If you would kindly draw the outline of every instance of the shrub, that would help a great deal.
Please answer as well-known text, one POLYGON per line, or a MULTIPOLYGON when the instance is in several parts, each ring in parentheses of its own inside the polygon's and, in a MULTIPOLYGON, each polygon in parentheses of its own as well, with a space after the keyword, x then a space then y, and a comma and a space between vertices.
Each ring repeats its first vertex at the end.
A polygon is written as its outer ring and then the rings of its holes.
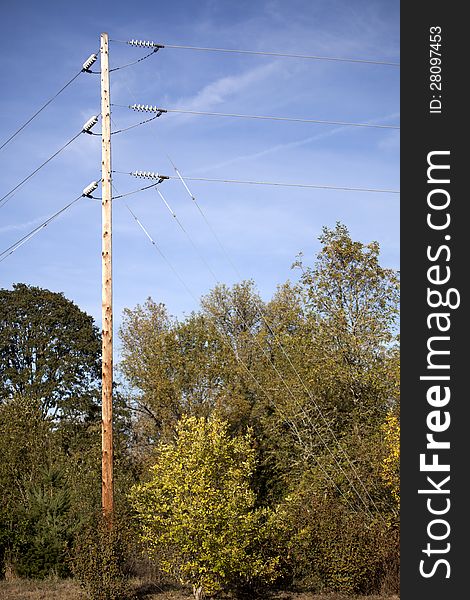
POLYGON ((114 518, 112 522, 101 516, 97 516, 78 534, 74 547, 71 561, 73 573, 89 596, 91 600, 121 600, 131 597, 130 589, 127 579, 127 550, 129 545, 128 530, 123 519, 114 518))
POLYGON ((156 463, 151 470, 151 480, 132 489, 130 497, 141 525, 141 535, 148 548, 150 555, 159 559, 162 569, 177 578, 181 583, 192 585, 196 599, 213 594, 229 585, 244 586, 275 578, 277 558, 266 558, 262 548, 266 542, 264 525, 268 511, 255 508, 255 495, 250 485, 255 463, 255 456, 249 435, 230 438, 226 423, 216 418, 209 420, 185 417, 179 423, 174 444, 159 444, 156 463))
POLYGON ((384 589, 389 592, 396 592, 398 587, 398 530, 392 528, 381 521, 373 522, 361 512, 352 512, 336 498, 328 495, 317 495, 308 490, 298 491, 290 496, 281 504, 273 517, 272 530, 276 532, 275 537, 279 552, 283 552, 284 560, 283 566, 284 572, 297 587, 318 592, 328 591, 349 594, 368 593, 376 593, 384 589))
POLYGON ((381 429, 384 435, 387 448, 387 454, 382 463, 382 477, 385 483, 390 490, 398 513, 400 501, 400 475, 399 471, 400 463, 400 424, 396 415, 389 413, 381 429))

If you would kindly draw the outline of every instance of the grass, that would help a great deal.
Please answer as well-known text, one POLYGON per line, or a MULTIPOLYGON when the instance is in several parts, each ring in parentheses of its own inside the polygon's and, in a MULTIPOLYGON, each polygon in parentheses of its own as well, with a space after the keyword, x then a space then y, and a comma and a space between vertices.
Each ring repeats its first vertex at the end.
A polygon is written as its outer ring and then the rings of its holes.
MULTIPOLYGON (((86 596, 80 589, 78 584, 72 580, 49 580, 41 581, 16 579, 9 581, 0 581, 0 600, 87 600, 86 596)), ((134 580, 133 587, 138 599, 144 600, 192 600, 192 595, 188 592, 168 587, 162 588, 154 584, 134 580)), ((269 595, 269 600, 399 600, 399 596, 346 596, 342 594, 325 594, 321 595, 306 593, 279 592, 269 595)))
POLYGON ((86 596, 80 592, 79 586, 71 580, 60 580, 56 581, 52 580, 40 581, 15 579, 10 581, 0 581, 0 600, 86 600, 86 596))

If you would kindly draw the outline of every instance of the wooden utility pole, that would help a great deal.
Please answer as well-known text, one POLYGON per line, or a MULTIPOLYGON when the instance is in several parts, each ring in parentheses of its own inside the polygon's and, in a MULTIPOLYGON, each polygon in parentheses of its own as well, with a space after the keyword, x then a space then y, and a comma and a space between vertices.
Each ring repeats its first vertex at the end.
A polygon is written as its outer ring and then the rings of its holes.
POLYGON ((102 189, 102 509, 105 516, 111 518, 113 513, 113 439, 112 416, 113 354, 113 323, 112 300, 112 201, 111 178, 111 132, 108 33, 102 33, 100 47, 101 69, 101 107, 102 129, 102 177, 101 181, 102 189))

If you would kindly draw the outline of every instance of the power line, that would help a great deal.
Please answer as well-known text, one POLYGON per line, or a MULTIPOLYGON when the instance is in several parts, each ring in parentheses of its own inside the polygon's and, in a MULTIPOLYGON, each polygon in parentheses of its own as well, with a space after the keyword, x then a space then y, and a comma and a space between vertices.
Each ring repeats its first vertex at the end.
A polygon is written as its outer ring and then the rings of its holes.
POLYGON ((11 198, 13 193, 37 173, 41 169, 46 165, 61 152, 71 144, 84 131, 82 130, 73 137, 68 141, 51 156, 32 172, 27 176, 19 183, 3 196, 0 200, 0 208, 6 204, 11 198))
MULTIPOLYGON (((261 391, 272 405, 276 405, 273 399, 268 393, 256 377, 250 370, 239 356, 235 349, 227 338, 227 335, 216 327, 216 330, 222 342, 229 347, 235 358, 242 367, 255 382, 261 391)), ((170 267, 191 297, 197 302, 196 297, 176 270, 159 248, 147 230, 128 206, 126 205, 128 209, 141 229, 160 255, 170 267)), ((356 512, 354 507, 333 478, 326 470, 321 463, 317 460, 317 465, 322 472, 338 491, 353 511, 356 512)), ((365 511, 370 517, 374 518, 369 508, 348 478, 347 474, 342 469, 340 464, 336 461, 340 469, 364 505, 366 510, 365 511)), ((291 429, 294 428, 294 433, 296 433, 295 428, 285 415, 283 416, 281 409, 280 413, 284 420, 291 429)), ((274 364, 270 361, 271 364, 280 377, 286 387, 287 387, 282 377, 277 370, 274 364)), ((327 450, 331 452, 326 444, 320 436, 327 450)), ((265 354, 264 350, 260 345, 258 341, 257 343, 265 354)))
POLYGON ((18 240, 0 253, 0 263, 4 260, 35 235, 61 214, 67 210, 79 200, 84 196, 82 194, 76 198, 66 205, 61 209, 52 215, 41 224, 32 230, 27 234, 18 240))
POLYGON ((52 97, 39 109, 22 125, 0 146, 0 151, 12 140, 37 116, 63 92, 85 69, 82 69, 71 79, 52 97))
POLYGON ((186 110, 180 109, 166 109, 167 112, 213 116, 231 117, 251 119, 270 120, 306 123, 321 124, 336 125, 386 129, 392 129, 399 130, 400 126, 390 125, 381 125, 364 123, 339 121, 329 120, 311 119, 287 117, 244 114, 211 112, 186 110))
POLYGON ((156 115, 148 119, 144 120, 140 122, 127 127, 116 130, 111 132, 111 135, 113 135, 127 131, 134 128, 150 122, 161 116, 161 114, 156 114, 156 115))
MULTIPOLYGON (((136 194, 143 191, 153 188, 157 186, 159 182, 157 182, 150 185, 139 188, 135 190, 114 196, 112 198, 113 201, 125 197, 136 194)), ((99 201, 102 200, 102 197, 93 196, 89 196, 91 199, 99 201)), ((114 185, 114 183, 113 182, 112 186, 115 190, 117 193, 117 190, 114 185)))
POLYGON ((126 203, 126 207, 136 222, 162 258, 173 272, 187 292, 193 299, 197 304, 198 300, 196 297, 179 274, 172 264, 167 258, 163 252, 159 247, 151 236, 148 231, 126 203))
MULTIPOLYGON (((183 109, 160 108, 146 105, 141 105, 138 104, 127 107, 134 110, 141 111, 154 112, 158 111, 161 112, 187 114, 239 118, 265 120, 320 124, 369 128, 388 129, 398 130, 401 128, 396 125, 383 125, 359 122, 352 122, 332 120, 327 120, 304 118, 300 118, 280 116, 272 116, 245 114, 202 111, 183 109)), ((114 106, 124 107, 124 105, 116 105, 114 106)))
POLYGON ((399 67, 400 63, 378 60, 364 59, 360 59, 344 57, 338 57, 315 55, 310 55, 286 53, 247 50, 239 49, 216 48, 208 47, 202 47, 183 45, 157 44, 153 42, 137 42, 134 40, 129 41, 119 40, 110 40, 113 42, 134 45, 149 46, 153 46, 161 48, 182 49, 201 51, 232 53, 290 58, 305 59, 321 61, 327 61, 370 64, 399 67))
MULTIPOLYGON (((364 505, 370 516, 373 516, 366 502, 342 467, 337 458, 329 447, 315 424, 311 422, 312 427, 325 448, 330 455, 337 466, 348 482, 350 486, 364 505)), ((199 251, 188 232, 182 225, 173 209, 169 206, 164 197, 157 187, 156 190, 181 229, 189 240, 192 246, 199 256, 217 284, 218 280, 214 273, 199 251)), ((259 342, 255 336, 254 341, 261 351, 266 357, 274 371, 286 389, 287 393, 291 396, 297 406, 298 404, 297 399, 269 355, 259 342)), ((249 327, 242 315, 239 315, 248 330, 249 327)), ((186 187, 192 198, 195 200, 188 188, 186 187)), ((356 472, 356 478, 360 479, 356 472)), ((365 487, 361 480, 362 487, 365 487)), ((178 173, 180 180, 182 178, 178 173)))
MULTIPOLYGON (((113 72, 132 66, 141 62, 145 60, 156 53, 158 50, 158 48, 154 48, 151 52, 136 60, 116 67, 109 69, 109 73, 113 72)), ((101 71, 89 71, 90 73, 95 74, 101 74, 101 71)))
MULTIPOLYGON (((341 191, 360 192, 399 194, 399 190, 392 189, 370 188, 357 187, 337 186, 317 184, 311 184, 292 182, 275 182, 261 181, 245 180, 225 179, 213 178, 191 177, 184 176, 187 181, 215 182, 222 183, 261 185, 287 187, 293 187, 314 189, 337 190, 341 191)), ((124 174, 133 175, 138 172, 127 172, 114 170, 113 172, 124 174)), ((168 176, 169 179, 178 179, 178 176, 168 176)), ((145 175, 137 175, 141 177, 145 175)))
MULTIPOLYGON (((152 237, 148 231, 136 215, 130 208, 125 202, 125 205, 127 209, 134 219, 140 228, 144 233, 155 249, 161 257, 166 263, 173 272, 180 282, 185 289, 197 304, 198 301, 195 295, 191 291, 177 271, 172 264, 152 237)), ((128 194, 119 194, 119 193, 113 182, 112 187, 119 195, 113 197, 113 201, 117 198, 121 198, 128 194)), ((155 183, 152 187, 155 187, 159 183, 155 183)))
MULTIPOLYGON (((293 371, 328 430, 332 435, 333 439, 349 464, 353 472, 372 504, 380 515, 380 512, 355 468, 349 456, 337 438, 329 422, 324 415, 320 407, 306 385, 285 349, 282 343, 275 334, 273 329, 267 320, 265 314, 255 301, 255 304, 258 314, 266 326, 284 355, 293 371)), ((239 278, 243 279, 238 269, 230 257, 224 246, 209 222, 199 204, 184 180, 173 161, 168 157, 176 173, 198 210, 232 267, 239 278)), ((315 425, 310 420, 309 416, 302 405, 301 410, 316 431, 315 425)))
POLYGON ((126 193, 117 195, 118 196, 113 196, 113 200, 114 200, 133 195, 142 191, 153 188, 157 186, 159 182, 152 184, 126 193))
POLYGON ((204 257, 200 252, 189 234, 182 224, 175 212, 170 206, 158 188, 155 188, 158 194, 173 217, 182 231, 185 235, 193 248, 205 266, 211 274, 215 281, 218 283, 218 279, 214 272, 204 257))
POLYGON ((178 177, 185 188, 194 203, 207 226, 216 240, 219 246, 234 270, 240 280, 243 279, 236 266, 231 259, 224 246, 202 210, 196 198, 189 189, 179 171, 176 166, 168 155, 167 156, 173 167, 178 177))
MULTIPOLYGON (((185 177, 186 180, 195 181, 228 183, 239 184, 262 185, 273 186, 306 188, 335 190, 357 192, 385 193, 396 194, 400 194, 399 190, 387 189, 368 188, 356 187, 336 186, 312 184, 281 182, 256 181, 250 180, 219 179, 213 178, 185 177)), ((176 176, 169 176, 170 179, 176 179, 176 176)))

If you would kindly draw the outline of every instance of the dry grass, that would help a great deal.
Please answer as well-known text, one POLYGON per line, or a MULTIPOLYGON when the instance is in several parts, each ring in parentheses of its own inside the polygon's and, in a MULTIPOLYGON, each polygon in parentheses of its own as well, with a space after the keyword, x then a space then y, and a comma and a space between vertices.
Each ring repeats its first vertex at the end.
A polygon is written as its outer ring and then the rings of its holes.
MULTIPOLYGON (((86 600, 86 596, 75 582, 71 580, 53 580, 45 581, 23 580, 18 579, 10 581, 0 581, 0 600, 86 600)), ((163 588, 153 584, 147 584, 135 580, 134 587, 138 597, 142 600, 192 600, 192 594, 177 589, 163 588)), ((279 592, 268 596, 269 600, 399 600, 399 596, 347 596, 340 594, 327 594, 321 595, 306 593, 279 592)))
POLYGON ((82 594, 78 585, 71 580, 45 581, 25 580, 16 579, 9 581, 0 581, 0 600, 86 600, 86 596, 82 594))

